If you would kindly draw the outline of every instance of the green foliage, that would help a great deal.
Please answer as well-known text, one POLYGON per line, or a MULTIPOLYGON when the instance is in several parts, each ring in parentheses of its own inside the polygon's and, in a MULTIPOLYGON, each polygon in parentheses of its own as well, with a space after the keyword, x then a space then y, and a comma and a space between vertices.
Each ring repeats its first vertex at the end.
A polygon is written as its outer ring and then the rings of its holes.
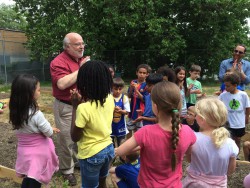
POLYGON ((249 34, 249 28, 246 24, 246 20, 249 16, 249 11, 250 6, 250 2, 246 0, 236 1, 224 0, 220 1, 212 0, 208 0, 204 1, 186 1, 181 5, 178 17, 181 23, 179 26, 188 47, 183 55, 186 58, 179 59, 179 63, 184 62, 189 65, 194 63, 199 64, 203 67, 210 70, 211 73, 218 72, 219 62, 224 59, 232 56, 232 50, 237 43, 242 43, 248 46, 249 44, 247 34, 249 34))
POLYGON ((10 91, 11 85, 5 85, 7 84, 3 85, 0 83, 0 92, 9 92, 10 91))
POLYGON ((28 25, 26 28, 26 33, 29 39, 28 46, 32 52, 33 58, 40 59, 48 58, 54 53, 62 50, 62 40, 66 33, 73 31, 80 33, 88 45, 85 50, 85 54, 90 55, 92 59, 99 58, 116 64, 117 70, 120 72, 124 71, 126 75, 133 74, 137 65, 141 63, 147 63, 156 68, 164 64, 183 65, 187 67, 194 63, 201 65, 205 69, 209 70, 208 74, 217 73, 220 61, 231 56, 231 49, 238 43, 243 43, 249 45, 247 34, 249 34, 249 29, 246 25, 246 18, 250 17, 250 2, 246 0, 230 1, 232 0, 171 0, 167 1, 161 0, 133 0, 121 1, 107 0, 103 1, 95 0, 66 0, 62 1, 54 0, 16 0, 16 8, 27 17, 28 25))
POLYGON ((0 4, 0 18, 1 16, 0 23, 0 27, 3 28, 7 29, 22 30, 26 27, 27 23, 23 15, 16 12, 13 6, 14 5, 10 5, 0 4))

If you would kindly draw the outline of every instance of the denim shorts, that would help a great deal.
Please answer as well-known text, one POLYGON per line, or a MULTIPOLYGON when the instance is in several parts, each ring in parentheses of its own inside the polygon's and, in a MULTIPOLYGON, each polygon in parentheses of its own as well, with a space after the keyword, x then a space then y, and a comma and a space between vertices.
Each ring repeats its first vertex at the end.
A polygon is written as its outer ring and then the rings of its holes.
POLYGON ((84 159, 79 159, 81 175, 82 184, 82 188, 97 188, 99 184, 99 178, 103 178, 107 176, 108 174, 110 162, 111 162, 115 155, 114 154, 114 149, 113 144, 111 144, 105 148, 98 153, 91 157, 84 159))

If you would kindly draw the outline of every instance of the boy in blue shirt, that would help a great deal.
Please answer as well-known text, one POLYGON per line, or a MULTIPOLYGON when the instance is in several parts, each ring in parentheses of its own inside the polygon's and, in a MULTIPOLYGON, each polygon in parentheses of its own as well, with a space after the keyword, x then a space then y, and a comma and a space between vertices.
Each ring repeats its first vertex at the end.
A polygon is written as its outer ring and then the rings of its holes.
POLYGON ((120 188, 139 188, 139 186, 137 182, 137 178, 139 173, 140 168, 140 164, 139 153, 137 152, 133 152, 135 153, 132 153, 123 157, 121 157, 125 160, 125 164, 120 165, 116 167, 111 167, 109 171, 110 172, 112 181, 116 183, 116 185, 120 188))
POLYGON ((156 73, 151 73, 146 79, 146 90, 148 93, 148 94, 144 96, 145 108, 143 114, 141 110, 137 110, 138 115, 139 115, 137 119, 133 121, 136 122, 134 123, 142 121, 143 122, 143 126, 150 124, 153 124, 157 122, 157 120, 152 110, 152 107, 151 94, 150 94, 152 89, 156 83, 163 81, 163 75, 156 73))
POLYGON ((115 148, 115 139, 116 137, 117 144, 119 147, 122 140, 126 138, 125 137, 128 131, 126 125, 125 117, 130 111, 130 106, 128 97, 122 93, 123 89, 125 85, 124 81, 119 77, 113 79, 112 92, 114 100, 115 106, 112 123, 112 130, 111 137, 115 148))
POLYGON ((146 84, 145 80, 149 73, 149 66, 146 64, 141 64, 137 67, 136 74, 138 78, 134 80, 132 80, 128 89, 128 96, 131 100, 130 101, 130 107, 131 111, 129 114, 129 119, 127 125, 128 131, 129 129, 129 133, 128 137, 131 137, 132 135, 132 131, 136 132, 139 128, 143 127, 142 126, 141 122, 134 123, 133 121, 138 118, 138 114, 137 110, 139 109, 143 111, 144 113, 144 107, 145 107, 143 98, 146 93, 147 93, 145 89, 146 85, 146 84))

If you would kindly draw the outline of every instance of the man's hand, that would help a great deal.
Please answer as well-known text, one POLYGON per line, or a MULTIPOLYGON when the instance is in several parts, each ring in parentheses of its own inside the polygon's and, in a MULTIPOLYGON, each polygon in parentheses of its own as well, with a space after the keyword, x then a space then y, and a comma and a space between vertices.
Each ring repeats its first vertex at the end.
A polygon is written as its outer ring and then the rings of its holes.
POLYGON ((243 72, 242 67, 242 63, 240 62, 236 65, 238 65, 238 68, 239 72, 243 72))
POLYGON ((237 68, 238 60, 239 59, 235 59, 233 63, 233 64, 232 68, 235 69, 237 68))

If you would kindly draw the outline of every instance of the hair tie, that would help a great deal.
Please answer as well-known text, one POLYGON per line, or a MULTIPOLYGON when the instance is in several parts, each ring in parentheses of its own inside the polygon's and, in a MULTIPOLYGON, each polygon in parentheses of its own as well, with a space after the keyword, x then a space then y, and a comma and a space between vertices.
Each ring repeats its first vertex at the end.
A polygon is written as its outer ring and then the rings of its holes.
POLYGON ((177 109, 172 109, 172 112, 176 113, 179 112, 177 109))

